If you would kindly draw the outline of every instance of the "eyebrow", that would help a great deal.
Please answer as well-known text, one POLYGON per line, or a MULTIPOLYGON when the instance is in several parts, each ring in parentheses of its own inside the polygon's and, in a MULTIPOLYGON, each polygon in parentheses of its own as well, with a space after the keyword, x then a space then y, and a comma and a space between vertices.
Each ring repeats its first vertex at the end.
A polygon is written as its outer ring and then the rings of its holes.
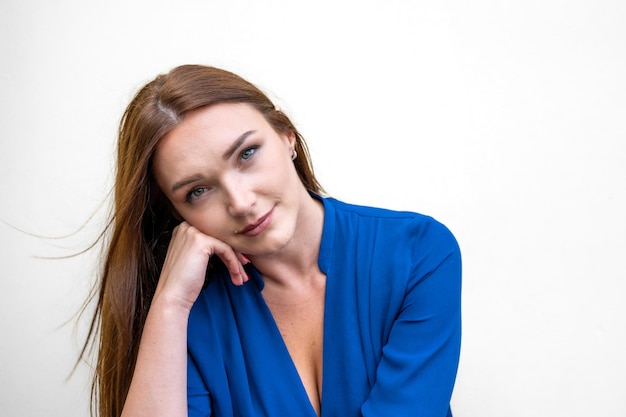
POLYGON ((235 152, 245 141, 250 135, 256 132, 255 130, 251 130, 245 132, 237 138, 237 139, 226 151, 222 156, 224 160, 226 160, 230 158, 235 152))
POLYGON ((201 179, 201 176, 198 174, 192 177, 179 181, 174 184, 171 189, 171 193, 173 194, 179 189, 189 184, 199 180, 201 179))
MULTIPOLYGON (((228 160, 245 141, 250 135, 256 132, 255 130, 251 130, 245 132, 237 138, 233 144, 226 150, 222 156, 224 160, 228 160)), ((185 186, 201 179, 203 177, 199 174, 192 175, 193 176, 174 183, 171 189, 171 193, 174 194, 176 191, 185 186)))

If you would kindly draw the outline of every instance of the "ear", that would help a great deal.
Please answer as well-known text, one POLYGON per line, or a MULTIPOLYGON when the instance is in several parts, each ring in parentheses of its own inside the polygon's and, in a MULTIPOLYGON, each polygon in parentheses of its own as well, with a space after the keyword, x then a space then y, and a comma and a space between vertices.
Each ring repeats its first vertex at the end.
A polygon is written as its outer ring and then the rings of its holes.
POLYGON ((287 131, 284 136, 286 140, 289 147, 289 148, 293 149, 295 147, 296 141, 296 137, 294 132, 292 131, 287 131))

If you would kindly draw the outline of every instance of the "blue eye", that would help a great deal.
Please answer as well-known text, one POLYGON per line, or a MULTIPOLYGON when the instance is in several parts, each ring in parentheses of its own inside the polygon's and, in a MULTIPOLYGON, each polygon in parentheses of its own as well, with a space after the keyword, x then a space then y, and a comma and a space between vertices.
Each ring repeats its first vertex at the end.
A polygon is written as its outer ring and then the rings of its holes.
POLYGON ((197 187, 193 189, 186 195, 186 202, 190 202, 198 198, 208 190, 206 187, 197 187))
POLYGON ((243 160, 248 160, 253 156, 256 151, 258 147, 256 146, 251 147, 247 148, 240 154, 240 158, 243 160))

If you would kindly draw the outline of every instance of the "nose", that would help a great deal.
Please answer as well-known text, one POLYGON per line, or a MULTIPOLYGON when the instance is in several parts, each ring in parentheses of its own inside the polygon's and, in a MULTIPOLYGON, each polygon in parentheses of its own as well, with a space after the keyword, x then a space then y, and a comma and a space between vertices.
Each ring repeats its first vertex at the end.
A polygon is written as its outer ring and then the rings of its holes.
POLYGON ((226 206, 230 215, 234 217, 244 217, 251 213, 255 203, 255 196, 253 192, 245 183, 241 178, 231 178, 227 183, 223 184, 223 193, 226 206))

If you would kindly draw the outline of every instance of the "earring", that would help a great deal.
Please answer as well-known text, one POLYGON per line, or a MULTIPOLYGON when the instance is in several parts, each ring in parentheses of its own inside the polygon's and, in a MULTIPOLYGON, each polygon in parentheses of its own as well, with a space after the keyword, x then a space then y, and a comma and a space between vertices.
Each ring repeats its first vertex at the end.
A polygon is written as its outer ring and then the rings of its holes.
POLYGON ((294 160, 297 158, 297 151, 294 149, 296 148, 292 149, 292 152, 291 159, 294 160))

